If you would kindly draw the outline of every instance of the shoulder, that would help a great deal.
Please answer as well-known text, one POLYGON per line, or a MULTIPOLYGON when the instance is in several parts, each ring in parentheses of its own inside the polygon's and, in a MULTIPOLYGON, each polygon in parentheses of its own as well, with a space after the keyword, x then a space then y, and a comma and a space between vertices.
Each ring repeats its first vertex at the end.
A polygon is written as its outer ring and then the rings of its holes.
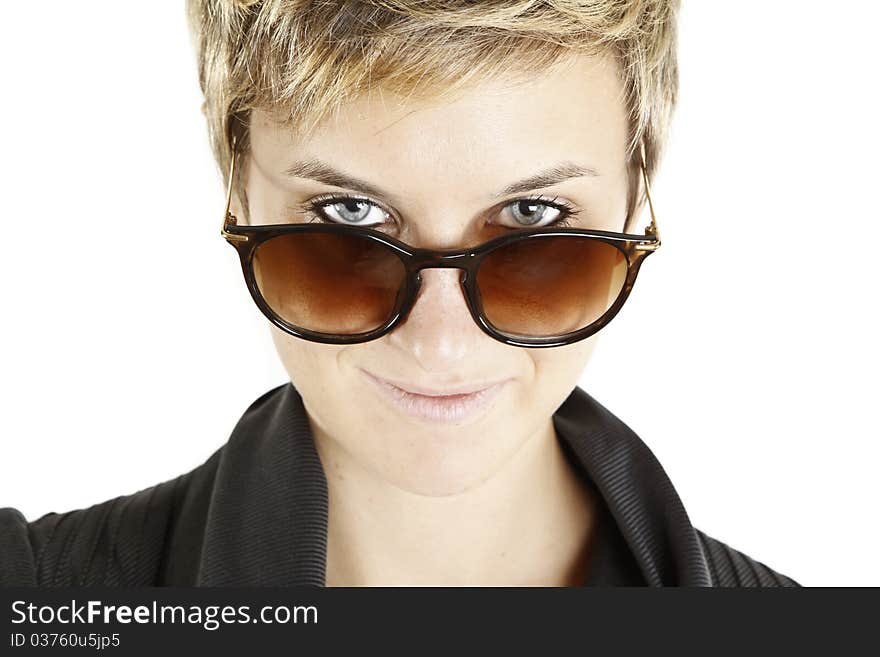
POLYGON ((714 586, 719 587, 800 587, 801 585, 793 579, 771 568, 765 564, 743 553, 695 528, 703 552, 707 563, 714 586))
POLYGON ((191 573, 185 571, 187 555, 196 559, 201 538, 200 534, 218 457, 220 449, 210 459, 190 472, 131 494, 120 496, 88 507, 59 513, 52 511, 29 522, 17 508, 0 508, 0 586, 148 586, 160 584, 165 580, 183 584, 191 573), (184 555, 182 564, 169 559, 174 552, 184 555))

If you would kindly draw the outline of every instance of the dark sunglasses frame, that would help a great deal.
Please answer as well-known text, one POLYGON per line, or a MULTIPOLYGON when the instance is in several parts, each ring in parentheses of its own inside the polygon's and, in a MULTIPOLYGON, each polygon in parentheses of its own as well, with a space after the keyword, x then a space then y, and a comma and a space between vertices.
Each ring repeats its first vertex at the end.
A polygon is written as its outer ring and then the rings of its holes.
POLYGON ((238 152, 236 136, 232 136, 232 152, 221 235, 237 250, 246 283, 252 297, 261 311, 275 326, 299 338, 326 344, 356 344, 379 338, 392 330, 406 318, 417 298, 421 279, 418 272, 426 268, 457 268, 464 272, 461 285, 472 318, 487 335, 508 345, 531 348, 564 346, 589 337, 609 323, 622 307, 633 287, 643 260, 661 246, 646 169, 644 145, 640 144, 641 168, 651 219, 644 236, 632 234, 564 227, 556 228, 519 229, 471 248, 440 250, 416 248, 372 228, 329 224, 297 224, 238 226, 236 217, 230 211, 231 196, 238 152), (385 246, 402 261, 406 272, 403 294, 398 294, 397 302, 390 318, 381 326, 368 332, 353 334, 332 334, 315 332, 293 325, 276 314, 269 306, 259 290, 253 268, 253 257, 260 244, 274 237, 299 233, 332 233, 361 236, 385 246), (545 239, 549 237, 598 240, 614 246, 626 256, 627 275, 620 293, 608 310, 594 322, 576 331, 561 335, 535 337, 510 334, 497 330, 484 315, 476 282, 478 268, 486 255, 497 249, 521 240, 545 239))

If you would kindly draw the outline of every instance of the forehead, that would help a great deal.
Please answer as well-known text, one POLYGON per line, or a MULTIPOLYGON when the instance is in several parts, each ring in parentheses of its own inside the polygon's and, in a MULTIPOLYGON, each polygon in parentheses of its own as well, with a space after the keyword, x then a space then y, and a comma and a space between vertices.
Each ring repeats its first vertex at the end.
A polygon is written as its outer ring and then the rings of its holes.
POLYGON ((623 167, 628 125, 617 61, 610 56, 572 55, 547 71, 486 79, 474 82, 450 98, 425 97, 407 98, 379 88, 346 104, 308 135, 299 136, 289 127, 274 121, 267 113, 255 110, 251 118, 251 144, 253 156, 267 171, 280 172, 293 159, 309 155, 340 164, 353 171, 378 171, 388 176, 412 179, 442 176, 459 179, 464 187, 478 176, 480 181, 486 181, 486 168, 497 171, 499 181, 568 159, 600 170, 619 170, 623 167))

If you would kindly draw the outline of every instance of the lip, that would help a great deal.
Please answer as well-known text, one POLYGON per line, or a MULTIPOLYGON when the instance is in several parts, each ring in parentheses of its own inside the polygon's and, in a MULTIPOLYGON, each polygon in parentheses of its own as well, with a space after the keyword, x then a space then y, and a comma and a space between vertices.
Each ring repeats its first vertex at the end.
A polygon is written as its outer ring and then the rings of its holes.
POLYGON ((365 370, 361 370, 373 384, 383 397, 390 401, 393 405, 406 414, 421 420, 432 422, 456 422, 471 418, 487 408, 498 395, 510 379, 493 382, 466 385, 439 391, 413 385, 392 383, 365 370))

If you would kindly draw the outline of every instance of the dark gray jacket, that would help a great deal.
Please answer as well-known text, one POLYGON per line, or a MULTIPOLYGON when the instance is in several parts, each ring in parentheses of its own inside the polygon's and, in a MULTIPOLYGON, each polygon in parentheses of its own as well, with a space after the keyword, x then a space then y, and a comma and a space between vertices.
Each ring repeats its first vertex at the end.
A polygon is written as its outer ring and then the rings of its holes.
MULTIPOLYGON (((300 395, 290 381, 263 394, 243 414, 227 442, 204 463, 185 474, 143 490, 82 509, 44 515, 29 522, 15 508, 0 508, 0 584, 7 586, 75 586, 100 584, 112 586, 325 585, 328 504, 327 481, 315 448, 300 395)), ((694 528, 661 464, 633 431, 583 390, 577 387, 553 415, 554 425, 566 454, 603 503, 586 585, 712 586, 800 586, 797 582, 694 528)))

